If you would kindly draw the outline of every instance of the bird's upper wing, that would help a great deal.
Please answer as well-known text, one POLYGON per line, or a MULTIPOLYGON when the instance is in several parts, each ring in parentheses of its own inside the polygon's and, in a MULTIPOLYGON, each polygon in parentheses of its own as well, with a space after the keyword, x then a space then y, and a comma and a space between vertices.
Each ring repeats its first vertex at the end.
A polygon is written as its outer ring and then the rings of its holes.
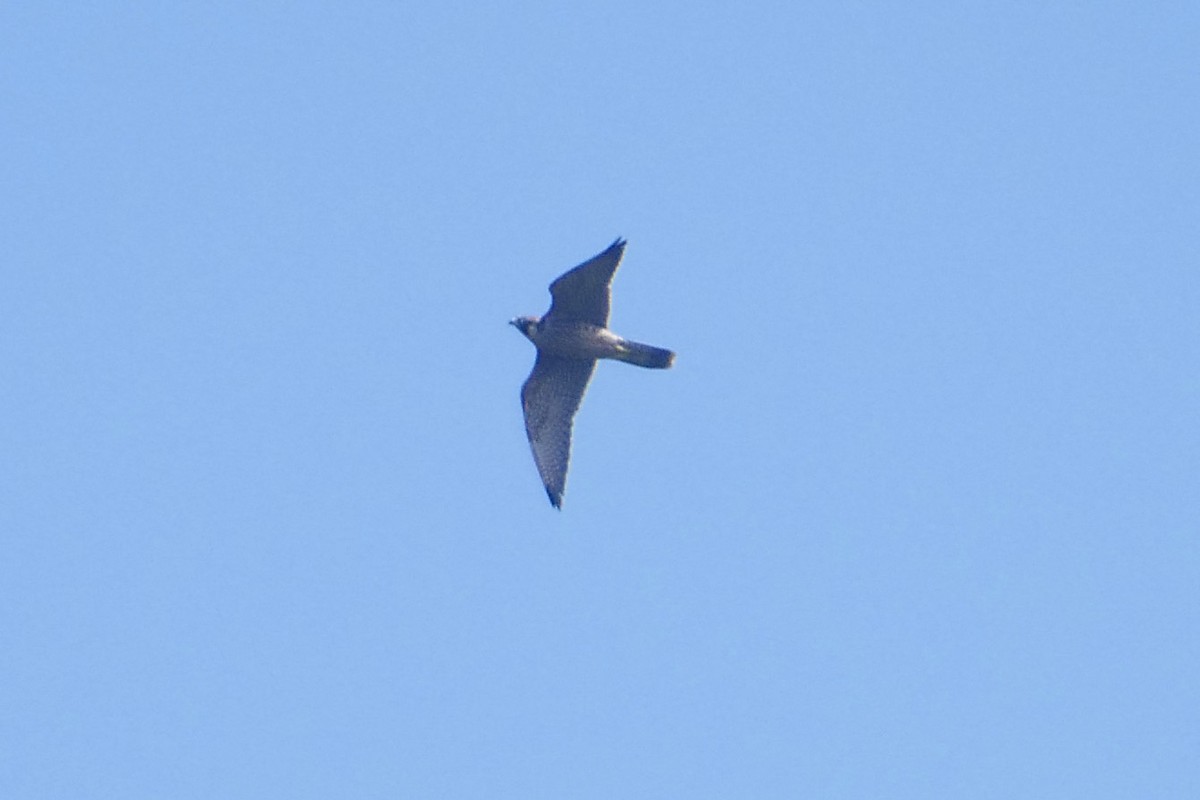
POLYGON ((567 359, 539 351, 532 372, 522 388, 521 396, 527 434, 537 468, 551 502, 557 508, 561 508, 570 452, 572 424, 595 366, 595 360, 567 359))
POLYGON ((564 319, 576 319, 604 327, 608 322, 610 303, 610 286, 613 276, 622 257, 626 242, 618 238, 611 246, 601 253, 560 276, 549 286, 552 297, 552 304, 548 314, 564 319))

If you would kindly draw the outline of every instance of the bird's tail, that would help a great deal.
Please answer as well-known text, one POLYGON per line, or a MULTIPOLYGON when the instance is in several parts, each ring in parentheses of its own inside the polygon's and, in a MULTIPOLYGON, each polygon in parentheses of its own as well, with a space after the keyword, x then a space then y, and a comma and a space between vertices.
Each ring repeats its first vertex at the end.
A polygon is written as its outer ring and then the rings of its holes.
POLYGON ((623 340, 618 349, 617 359, 646 368, 663 369, 670 367, 674 361, 675 353, 669 350, 627 340, 623 340))

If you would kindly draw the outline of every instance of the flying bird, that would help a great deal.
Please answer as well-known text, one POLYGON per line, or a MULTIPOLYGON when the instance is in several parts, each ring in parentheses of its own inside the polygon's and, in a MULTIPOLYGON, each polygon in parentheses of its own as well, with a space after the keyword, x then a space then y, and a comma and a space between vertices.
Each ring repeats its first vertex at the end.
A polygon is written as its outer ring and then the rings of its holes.
POLYGON ((607 328, 611 297, 611 281, 623 255, 626 241, 618 239, 603 252, 563 274, 550 285, 551 307, 544 317, 522 316, 509 321, 537 347, 534 368, 520 391, 526 430, 536 465, 552 506, 561 509, 570 452, 573 419, 580 405, 598 359, 612 359, 652 369, 663 369, 671 366, 675 357, 672 351, 624 339, 607 328))

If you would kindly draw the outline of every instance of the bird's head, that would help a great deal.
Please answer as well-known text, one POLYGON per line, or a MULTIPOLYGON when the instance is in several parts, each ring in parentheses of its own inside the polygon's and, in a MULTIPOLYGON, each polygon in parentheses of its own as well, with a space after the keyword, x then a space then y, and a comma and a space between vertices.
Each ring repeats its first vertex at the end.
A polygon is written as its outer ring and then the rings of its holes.
POLYGON ((532 340, 534 331, 539 321, 538 317, 523 316, 510 320, 509 323, 518 329, 523 335, 532 340))

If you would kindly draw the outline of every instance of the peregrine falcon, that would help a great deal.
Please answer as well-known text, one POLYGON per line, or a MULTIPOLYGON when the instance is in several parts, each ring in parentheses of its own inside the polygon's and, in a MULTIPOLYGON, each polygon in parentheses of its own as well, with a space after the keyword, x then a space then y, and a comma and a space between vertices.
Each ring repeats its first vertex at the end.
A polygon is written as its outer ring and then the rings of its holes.
POLYGON ((647 368, 662 369, 672 366, 675 355, 672 351, 624 339, 607 328, 611 295, 610 284, 625 249, 625 240, 618 239, 603 252, 560 276, 549 287, 553 299, 549 311, 541 318, 525 316, 515 318, 509 322, 536 345, 537 353, 534 368, 522 388, 521 394, 526 430, 537 468, 551 503, 556 508, 561 508, 570 451, 572 424, 598 359, 613 359, 647 368))

